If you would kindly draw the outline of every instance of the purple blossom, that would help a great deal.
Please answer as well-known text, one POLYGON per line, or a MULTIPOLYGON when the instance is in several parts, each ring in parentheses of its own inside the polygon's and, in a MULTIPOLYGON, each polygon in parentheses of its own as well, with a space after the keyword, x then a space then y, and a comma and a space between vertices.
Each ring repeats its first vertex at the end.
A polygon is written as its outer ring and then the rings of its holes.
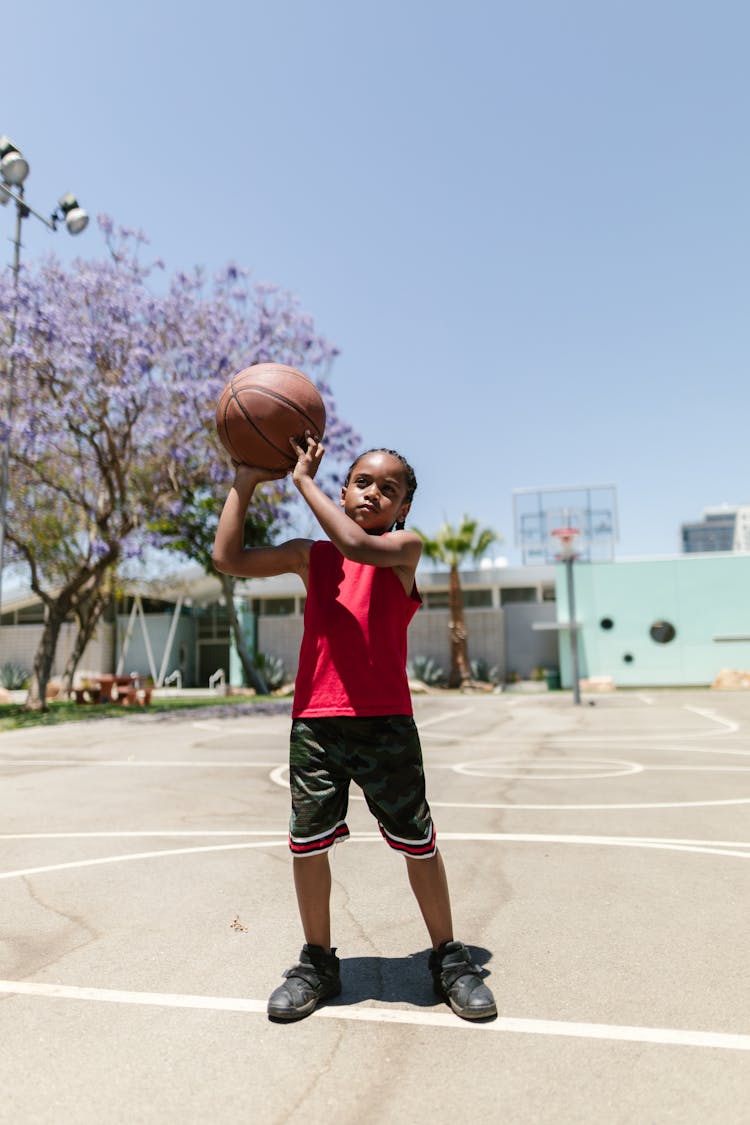
MULTIPOLYGON (((231 481, 232 469, 214 431, 214 406, 230 374, 258 362, 277 361, 299 367, 317 383, 327 408, 327 455, 320 483, 335 491, 337 461, 351 462, 360 439, 338 414, 329 379, 337 348, 316 332, 313 318, 301 309, 296 297, 271 282, 251 283, 247 271, 231 262, 211 280, 201 268, 175 273, 162 294, 150 290, 150 275, 161 263, 140 263, 137 256, 147 239, 139 232, 118 228, 107 216, 98 219, 110 256, 100 261, 79 261, 67 270, 53 256, 22 269, 15 289, 10 274, 0 276, 0 331, 15 315, 15 394, 10 436, 9 557, 36 559, 43 582, 59 586, 65 573, 114 551, 121 556, 168 541, 197 504, 214 503, 213 519, 231 481)), ((297 492, 285 480, 267 505, 277 528, 288 523, 297 492)))

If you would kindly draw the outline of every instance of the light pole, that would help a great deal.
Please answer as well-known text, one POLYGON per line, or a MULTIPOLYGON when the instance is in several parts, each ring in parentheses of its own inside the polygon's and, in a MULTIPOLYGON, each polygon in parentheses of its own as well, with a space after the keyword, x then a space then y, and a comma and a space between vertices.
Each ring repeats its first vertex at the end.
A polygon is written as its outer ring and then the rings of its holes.
POLYGON ((53 232, 63 219, 70 234, 78 234, 86 228, 89 218, 72 194, 68 193, 61 197, 54 212, 47 218, 30 207, 24 200, 24 183, 29 173, 29 165, 20 150, 5 136, 0 136, 0 171, 2 178, 0 185, 0 205, 4 206, 13 201, 16 207, 16 214, 12 271, 13 275, 14 303, 7 337, 9 352, 5 365, 7 381, 0 467, 0 625, 2 612, 2 583, 4 566, 7 517, 10 443, 10 432, 13 415, 15 371, 15 357, 13 349, 16 337, 18 280, 20 267, 21 235, 22 221, 32 214, 53 232))

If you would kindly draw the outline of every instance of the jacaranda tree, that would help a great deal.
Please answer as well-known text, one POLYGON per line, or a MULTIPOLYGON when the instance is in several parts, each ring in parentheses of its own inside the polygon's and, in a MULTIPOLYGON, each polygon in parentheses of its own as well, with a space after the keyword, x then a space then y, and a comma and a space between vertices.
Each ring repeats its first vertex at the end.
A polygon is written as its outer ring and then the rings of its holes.
MULTIPOLYGON (((175 278, 169 297, 176 312, 169 320, 178 327, 169 351, 174 380, 180 382, 183 369, 190 371, 197 364, 204 371, 218 374, 199 388, 188 377, 191 393, 182 399, 179 416, 171 423, 170 455, 163 463, 163 489, 148 525, 155 543, 178 551, 214 573, 211 555, 218 519, 233 469, 226 453, 219 446, 214 427, 214 405, 230 373, 243 366, 274 361, 300 368, 314 379, 326 405, 327 422, 325 440, 328 454, 320 484, 336 489, 336 466, 354 456, 359 439, 350 426, 339 419, 327 376, 337 351, 315 332, 313 318, 301 312, 295 297, 270 284, 249 286, 246 273, 231 265, 215 281, 209 294, 201 271, 175 278), (226 363, 227 353, 236 358, 226 363)), ((294 513, 297 495, 288 478, 257 490, 245 527, 245 545, 259 546, 284 533, 294 513)), ((219 573, 231 629, 247 682, 263 691, 266 685, 248 650, 234 603, 235 578, 219 573)))
MULTIPOLYGON (((265 359, 296 364, 317 380, 330 413, 326 440, 334 459, 347 456, 357 436, 338 417, 325 376, 335 354, 291 296, 273 286, 252 284, 243 272, 230 265, 211 283, 198 271, 178 274, 159 292, 154 275, 160 264, 143 265, 139 259, 145 239, 135 232, 115 230, 110 220, 99 218, 109 255, 98 261, 79 261, 67 269, 52 257, 21 271, 16 287, 9 274, 0 280, 0 339, 9 340, 8 325, 15 316, 13 410, 11 415, 9 497, 6 536, 9 560, 25 563, 31 587, 44 604, 45 624, 34 662, 27 706, 42 709, 62 623, 71 616, 79 622, 78 656, 105 608, 119 563, 140 553, 146 544, 179 546, 189 554, 191 520, 202 510, 209 530, 231 479, 232 467, 218 445, 213 426, 214 403, 231 372, 265 359)), ((283 481, 266 492, 257 507, 259 524, 266 532, 286 522, 290 495, 283 481)), ((203 545, 194 554, 203 561, 203 545)))

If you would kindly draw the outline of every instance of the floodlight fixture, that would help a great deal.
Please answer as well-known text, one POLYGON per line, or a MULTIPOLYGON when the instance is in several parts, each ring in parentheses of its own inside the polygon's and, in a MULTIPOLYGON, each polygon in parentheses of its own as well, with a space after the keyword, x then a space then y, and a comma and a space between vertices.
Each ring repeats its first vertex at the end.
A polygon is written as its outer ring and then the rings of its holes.
POLYGON ((53 214, 52 219, 54 225, 60 218, 64 217, 67 229, 73 235, 80 233, 87 227, 89 220, 88 213, 80 207, 76 198, 72 193, 67 193, 59 199, 59 210, 53 214))
MULTIPOLYGON (((22 221, 32 215, 54 232, 57 228, 57 224, 64 219, 68 231, 74 235, 82 232, 88 225, 89 217, 86 211, 80 207, 75 196, 68 192, 60 198, 57 208, 49 218, 34 210, 24 199, 24 183, 29 173, 29 165, 18 148, 3 134, 0 138, 0 207, 14 201, 16 215, 12 272, 14 288, 17 292, 20 267, 22 221)), ((15 305, 10 320, 6 353, 1 371, 5 378, 5 405, 0 436, 0 610, 2 606, 2 586, 6 537, 11 425, 13 418, 15 369, 16 357, 13 348, 16 335, 16 308, 15 305)))
POLYGON ((7 136, 1 136, 0 141, 0 171, 5 182, 12 186, 20 187, 26 179, 30 169, 28 163, 22 154, 7 136))

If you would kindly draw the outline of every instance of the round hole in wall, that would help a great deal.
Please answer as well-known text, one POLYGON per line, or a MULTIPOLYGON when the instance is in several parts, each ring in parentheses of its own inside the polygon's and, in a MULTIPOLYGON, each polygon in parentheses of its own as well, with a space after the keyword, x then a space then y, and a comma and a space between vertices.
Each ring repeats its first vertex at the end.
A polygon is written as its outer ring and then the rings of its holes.
POLYGON ((608 617, 603 617, 600 622, 600 627, 604 630, 608 630, 612 629, 614 625, 614 621, 608 617))
POLYGON ((635 660, 631 653, 625 653, 623 656, 623 661, 626 663, 631 663, 635 660))
POLYGON ((651 627, 649 631, 651 638, 656 642, 660 644, 665 644, 670 642, 676 637, 676 631, 674 627, 670 622, 661 620, 654 623, 651 627))

